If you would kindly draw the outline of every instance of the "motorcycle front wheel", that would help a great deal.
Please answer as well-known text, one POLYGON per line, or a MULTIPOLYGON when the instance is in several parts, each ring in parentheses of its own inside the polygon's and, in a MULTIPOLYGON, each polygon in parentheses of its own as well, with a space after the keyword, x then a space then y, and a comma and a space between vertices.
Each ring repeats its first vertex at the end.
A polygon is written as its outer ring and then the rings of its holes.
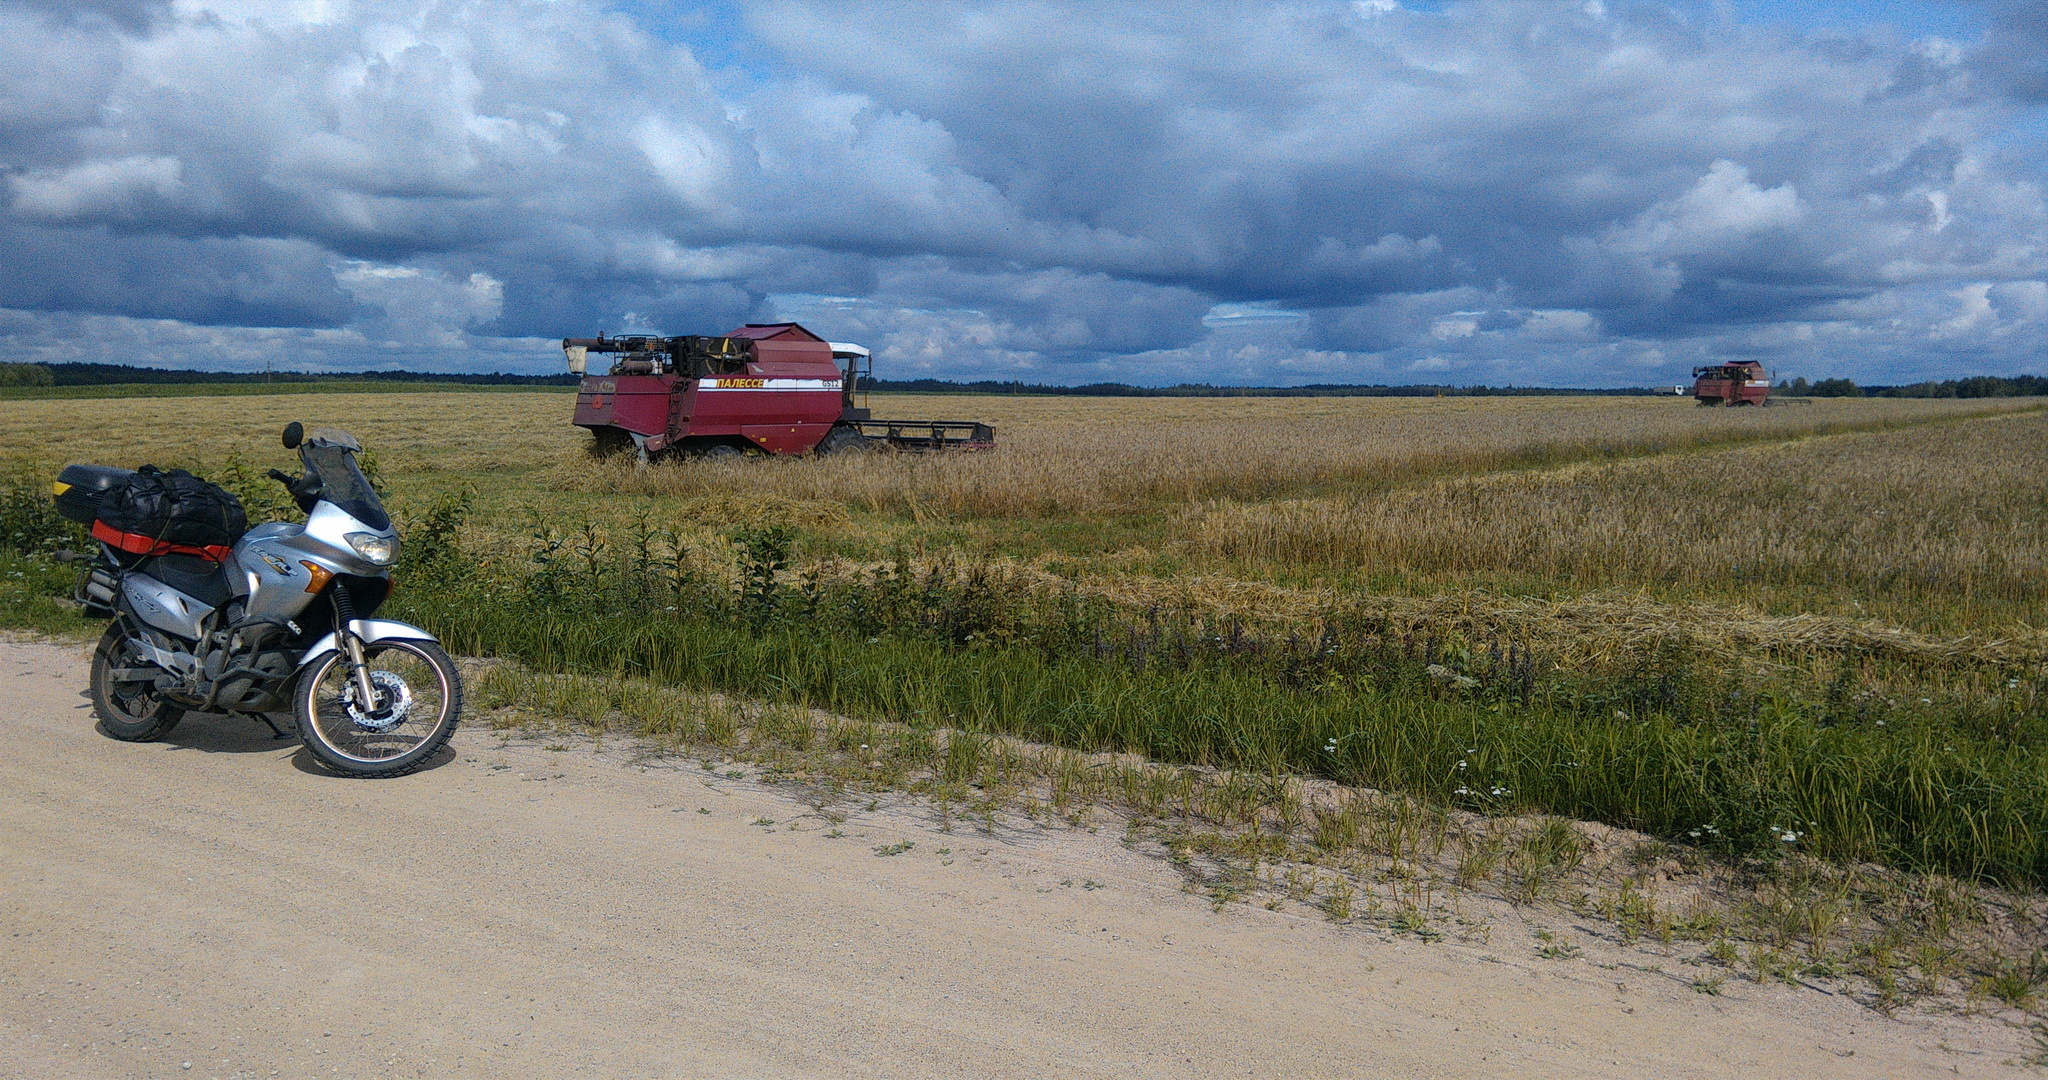
POLYGON ((326 768, 345 775, 361 777, 395 777, 420 769, 447 743, 457 724, 464 697, 460 676, 449 656, 434 643, 422 640, 386 640, 363 645, 375 701, 364 702, 347 660, 340 652, 326 654, 302 671, 295 696, 295 712, 304 745, 326 768))

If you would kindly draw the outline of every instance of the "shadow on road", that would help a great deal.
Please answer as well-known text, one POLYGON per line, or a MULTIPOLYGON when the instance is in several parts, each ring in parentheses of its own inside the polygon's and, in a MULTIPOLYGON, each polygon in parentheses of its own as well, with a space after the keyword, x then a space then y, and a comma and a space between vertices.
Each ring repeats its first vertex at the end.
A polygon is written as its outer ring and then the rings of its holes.
MULTIPOLYGON (((323 766, 312 754, 302 747, 291 758, 292 765, 302 772, 322 777, 339 778, 337 774, 323 766)), ((455 759, 455 751, 452 746, 445 746, 417 769, 403 775, 412 776, 436 771, 455 759)))
MULTIPOLYGON (((271 729, 260 722, 237 716, 193 713, 187 715, 159 741, 168 748, 197 750, 210 753, 255 753, 276 751, 297 745, 296 735, 280 740, 271 729)), ((289 731, 291 726, 287 720, 279 725, 289 731)))
MULTIPOLYGON (((328 777, 337 776, 319 763, 294 734, 282 738, 259 721, 231 715, 190 713, 157 742, 169 750, 195 750, 208 753, 244 754, 294 750, 290 758, 293 767, 307 774, 328 777)), ((410 775, 438 770, 455 758, 453 746, 446 746, 410 775)), ((277 721, 280 728, 292 731, 292 720, 285 718, 277 721)), ((95 724, 95 730, 104 735, 105 731, 95 724)), ((90 714, 90 705, 80 707, 90 714)))

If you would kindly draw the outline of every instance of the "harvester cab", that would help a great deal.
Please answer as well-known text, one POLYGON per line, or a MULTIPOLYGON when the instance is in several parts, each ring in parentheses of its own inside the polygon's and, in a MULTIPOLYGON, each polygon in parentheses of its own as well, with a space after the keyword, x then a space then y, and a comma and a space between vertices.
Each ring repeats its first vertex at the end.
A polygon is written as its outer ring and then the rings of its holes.
POLYGON ((870 413, 866 405, 868 391, 872 378, 872 358, 870 350, 858 344, 833 342, 829 344, 836 365, 841 369, 846 412, 850 422, 864 422, 869 420, 870 413))
POLYGON ((860 345, 827 342, 796 323, 750 324, 721 337, 628 336, 562 340, 570 371, 581 375, 574 423, 591 431, 599 454, 635 450, 643 459, 663 455, 732 456, 748 451, 780 454, 831 453, 883 447, 905 450, 983 450, 994 447, 994 429, 976 421, 874 421, 864 403, 864 390, 871 377, 871 353, 860 345), (613 356, 606 374, 590 373, 591 353, 613 356))

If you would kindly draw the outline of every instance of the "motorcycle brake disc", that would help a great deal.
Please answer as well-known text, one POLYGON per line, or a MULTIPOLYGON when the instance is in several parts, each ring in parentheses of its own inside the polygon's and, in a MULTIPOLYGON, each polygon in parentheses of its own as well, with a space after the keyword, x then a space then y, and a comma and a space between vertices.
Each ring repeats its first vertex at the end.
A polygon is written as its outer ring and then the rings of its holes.
POLYGON ((409 687, 398 674, 384 670, 373 670, 368 674, 384 707, 365 712, 358 700, 357 683, 352 679, 348 680, 339 696, 349 719, 360 728, 373 733, 383 733, 395 729, 405 721, 413 700, 409 687))

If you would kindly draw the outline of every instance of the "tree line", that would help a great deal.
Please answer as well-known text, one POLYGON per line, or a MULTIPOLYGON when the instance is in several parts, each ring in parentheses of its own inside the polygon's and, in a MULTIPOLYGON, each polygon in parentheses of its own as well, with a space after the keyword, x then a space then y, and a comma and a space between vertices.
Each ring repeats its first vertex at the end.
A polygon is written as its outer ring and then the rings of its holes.
POLYGON ((1780 382, 1776 388, 1781 395, 1799 397, 1977 398, 2048 396, 2048 377, 2032 375, 2013 376, 1972 376, 1954 380, 1930 381, 1894 386, 1861 386, 1846 378, 1824 379, 1812 382, 1802 377, 1780 382))

